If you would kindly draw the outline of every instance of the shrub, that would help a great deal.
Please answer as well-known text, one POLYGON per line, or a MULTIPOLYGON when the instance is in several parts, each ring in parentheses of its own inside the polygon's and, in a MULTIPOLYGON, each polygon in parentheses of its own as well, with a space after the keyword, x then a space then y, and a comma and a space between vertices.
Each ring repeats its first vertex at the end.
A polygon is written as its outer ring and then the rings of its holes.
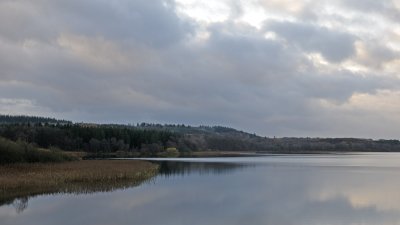
POLYGON ((165 151, 164 151, 157 154, 160 157, 178 157, 180 153, 179 152, 177 149, 178 148, 172 147, 167 148, 165 151))
POLYGON ((0 137, 0 164, 15 163, 21 163, 26 162, 30 163, 39 162, 56 162, 71 161, 77 159, 74 157, 63 154, 63 152, 57 149, 40 149, 35 147, 31 144, 19 141, 16 142, 0 137))

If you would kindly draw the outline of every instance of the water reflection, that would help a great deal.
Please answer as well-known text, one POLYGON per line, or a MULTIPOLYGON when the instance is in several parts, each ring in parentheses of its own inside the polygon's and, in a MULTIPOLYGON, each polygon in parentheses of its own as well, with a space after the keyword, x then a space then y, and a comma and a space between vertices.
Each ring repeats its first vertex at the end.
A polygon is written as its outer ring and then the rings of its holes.
POLYGON ((154 177, 144 177, 140 179, 128 180, 116 180, 105 182, 106 181, 96 182, 83 182, 63 183, 55 187, 46 187, 48 186, 39 187, 35 190, 31 190, 19 189, 12 192, 1 192, 0 199, 0 206, 5 205, 13 205, 17 213, 21 213, 28 208, 28 203, 30 199, 38 196, 49 195, 63 195, 67 194, 80 195, 84 195, 100 193, 105 192, 112 192, 118 190, 122 190, 134 187, 139 185, 143 183, 153 182, 154 177))
MULTIPOLYGON (((62 225, 73 224, 114 224, 118 225, 129 224, 151 224, 174 225, 185 224, 198 225, 202 224, 213 225, 249 224, 286 225, 319 225, 324 224, 347 225, 353 224, 376 225, 391 225, 400 224, 400 181, 398 177, 400 173, 400 154, 381 154, 377 157, 373 155, 362 156, 301 156, 266 157, 264 161, 256 158, 257 163, 250 165, 246 159, 239 162, 236 158, 230 163, 224 159, 219 163, 213 159, 211 163, 203 162, 161 162, 161 174, 152 182, 133 188, 89 195, 65 195, 43 196, 31 199, 28 207, 23 213, 17 214, 10 211, 10 206, 0 207, 0 220, 2 225, 21 224, 58 224, 62 225)), ((24 208, 24 202, 20 201, 20 207, 24 208)))
POLYGON ((237 163, 219 162, 198 162, 176 161, 155 161, 154 163, 158 163, 160 168, 159 170, 159 174, 165 176, 188 176, 192 174, 207 175, 211 175, 226 174, 234 172, 240 170, 242 170, 248 167, 254 167, 254 164, 237 163))
POLYGON ((24 211, 28 206, 29 197, 21 197, 23 198, 18 198, 13 201, 13 203, 12 203, 15 208, 17 213, 20 213, 24 211))

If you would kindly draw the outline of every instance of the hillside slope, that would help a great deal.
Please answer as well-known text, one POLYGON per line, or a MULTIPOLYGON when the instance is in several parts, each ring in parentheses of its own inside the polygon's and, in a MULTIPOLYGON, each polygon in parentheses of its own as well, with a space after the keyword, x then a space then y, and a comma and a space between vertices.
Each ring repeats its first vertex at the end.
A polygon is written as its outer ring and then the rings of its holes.
POLYGON ((134 125, 73 123, 65 120, 59 120, 48 118, 17 116, 0 116, 0 136, 15 141, 23 141, 44 148, 55 147, 69 151, 83 151, 91 153, 105 153, 126 152, 133 156, 161 156, 166 154, 167 149, 171 152, 176 150, 183 154, 198 151, 224 151, 290 153, 335 152, 396 151, 400 151, 400 140, 380 140, 349 138, 272 138, 264 137, 231 128, 218 126, 193 126, 166 124, 155 124, 143 123, 134 125))

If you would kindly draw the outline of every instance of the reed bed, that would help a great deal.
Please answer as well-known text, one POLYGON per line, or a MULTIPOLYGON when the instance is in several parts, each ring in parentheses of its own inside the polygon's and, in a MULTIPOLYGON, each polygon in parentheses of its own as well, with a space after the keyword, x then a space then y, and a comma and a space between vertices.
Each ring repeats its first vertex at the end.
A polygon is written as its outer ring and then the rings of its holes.
POLYGON ((27 197, 40 194, 63 193, 87 193, 101 191, 110 191, 116 189, 131 187, 139 184, 154 176, 158 173, 158 166, 149 162, 129 160, 89 160, 85 161, 79 161, 59 163, 55 163, 13 164, 0 166, 0 204, 4 204, 12 202, 15 198, 27 197))

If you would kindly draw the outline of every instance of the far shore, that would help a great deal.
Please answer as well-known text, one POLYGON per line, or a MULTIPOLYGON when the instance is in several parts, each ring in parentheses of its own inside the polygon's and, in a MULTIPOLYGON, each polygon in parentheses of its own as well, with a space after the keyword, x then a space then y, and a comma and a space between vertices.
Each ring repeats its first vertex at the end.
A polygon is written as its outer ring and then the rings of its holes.
POLYGON ((284 151, 280 152, 272 151, 257 152, 253 151, 196 151, 188 153, 181 154, 175 157, 169 157, 147 156, 141 156, 121 153, 117 154, 110 153, 92 154, 88 154, 80 155, 86 160, 116 159, 138 159, 145 158, 143 159, 152 158, 156 158, 160 159, 165 158, 200 158, 223 157, 259 157, 263 156, 286 155, 321 155, 325 154, 334 155, 344 155, 357 154, 378 153, 382 153, 385 151, 351 151, 353 152, 345 151, 316 151, 284 151))

